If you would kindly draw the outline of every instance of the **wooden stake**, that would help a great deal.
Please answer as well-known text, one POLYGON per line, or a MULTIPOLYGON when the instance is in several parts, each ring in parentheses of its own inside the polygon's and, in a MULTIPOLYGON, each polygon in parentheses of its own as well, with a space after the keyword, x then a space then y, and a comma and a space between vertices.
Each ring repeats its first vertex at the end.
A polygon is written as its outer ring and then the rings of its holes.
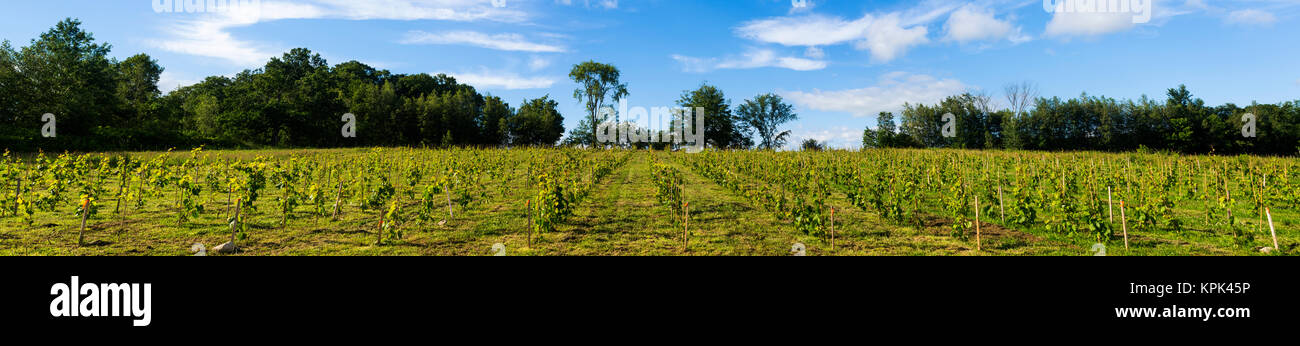
POLYGON ((1112 190, 1110 186, 1107 187, 1108 191, 1108 209, 1109 219, 1112 224, 1113 224, 1113 201, 1112 190))
POLYGON ((341 194, 343 187, 342 179, 341 175, 337 185, 336 196, 336 201, 334 205, 331 221, 337 221, 340 213, 341 201, 341 194))
POLYGON ((1273 239, 1273 251, 1280 253, 1280 249, 1277 241, 1276 232, 1274 228, 1273 223, 1271 216, 1271 211, 1266 206, 1265 211, 1268 217, 1268 221, 1270 229, 1271 234, 1273 239))
POLYGON ((975 208, 976 206, 975 215, 975 224, 977 232, 976 236, 977 244, 977 251, 982 251, 981 242, 981 227, 979 218, 980 216, 980 207, 979 200, 978 196, 975 196, 975 208))
POLYGON ((1003 195, 1002 191, 1002 187, 1003 186, 999 185, 998 190, 999 205, 1001 222, 1004 224, 1006 223, 1005 218, 1005 212, 1003 195))
POLYGON ((241 220, 240 220, 242 205, 242 198, 236 200, 235 215, 234 221, 232 222, 231 229, 231 237, 230 244, 234 247, 236 243, 237 226, 238 226, 241 220))
MULTIPOLYGON (((116 204, 114 214, 120 214, 120 208, 122 200, 124 196, 124 188, 127 183, 125 178, 125 174, 120 176, 119 191, 116 200, 116 204)), ((122 165, 122 169, 125 171, 126 167, 122 165)))
POLYGON ((1121 200, 1121 209, 1122 225, 1123 233, 1125 244, 1126 252, 1129 248, 1129 243, 1128 239, 1127 230, 1125 210, 1125 202, 1121 200))
POLYGON ((831 247, 833 253, 835 250, 835 223, 834 221, 835 209, 834 206, 830 207, 830 225, 831 247))
POLYGON ((21 198, 20 194, 23 176, 16 176, 16 183, 14 191, 14 198, 15 206, 14 210, 15 216, 17 213, 17 202, 19 198, 21 198))
POLYGON ((533 223, 531 211, 531 200, 526 200, 525 206, 528 217, 527 242, 529 248, 531 248, 531 242, 533 227, 533 223))
POLYGON ((684 202, 684 227, 683 240, 684 242, 683 251, 689 251, 689 202, 684 202))
POLYGON ((82 204, 81 214, 82 214, 81 220, 81 224, 78 237, 78 246, 84 246, 84 232, 86 227, 86 223, 89 212, 88 207, 89 199, 83 199, 82 204))
POLYGON ((376 245, 382 245, 382 239, 384 231, 384 221, 385 214, 381 209, 380 213, 380 217, 379 228, 377 234, 377 238, 376 245))
POLYGON ((447 220, 448 225, 450 224, 454 215, 451 198, 450 197, 450 191, 452 187, 452 183, 449 182, 445 193, 447 201, 448 207, 449 216, 447 220))

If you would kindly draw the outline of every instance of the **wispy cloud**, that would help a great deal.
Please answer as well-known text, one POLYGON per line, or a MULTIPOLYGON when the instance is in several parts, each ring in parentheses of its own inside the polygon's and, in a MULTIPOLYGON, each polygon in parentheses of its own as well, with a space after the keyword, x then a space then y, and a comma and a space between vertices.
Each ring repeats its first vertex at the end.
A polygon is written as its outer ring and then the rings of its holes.
POLYGON ((546 53, 556 53, 563 52, 567 50, 563 46, 531 42, 522 35, 513 33, 489 34, 471 31, 453 31, 434 33, 419 31, 412 31, 400 42, 404 44, 432 44, 455 45, 466 45, 484 48, 507 51, 516 51, 546 53))
POLYGON ((905 53, 910 47, 929 42, 927 35, 929 29, 917 22, 925 18, 905 17, 899 12, 880 15, 869 14, 855 20, 815 14, 799 16, 791 16, 754 20, 745 23, 735 29, 738 36, 759 42, 802 47, 829 46, 850 43, 858 50, 869 50, 874 61, 881 62, 888 62, 905 53))
POLYGON ((1277 21, 1277 18, 1271 13, 1265 11, 1254 9, 1245 9, 1234 11, 1229 13, 1225 20, 1229 23, 1248 26, 1266 26, 1271 25, 1277 21))
MULTIPOLYGON (((584 6, 589 8, 594 7, 609 9, 615 9, 619 8, 618 0, 579 0, 584 6)), ((556 0, 555 3, 568 6, 575 4, 575 0, 556 0)))
POLYGON ((945 40, 960 42, 1007 40, 1018 44, 1032 39, 1023 34, 1021 29, 1013 25, 1010 20, 996 18, 992 10, 972 5, 967 5, 953 12, 945 24, 946 35, 945 40))
POLYGON ((165 94, 183 87, 199 83, 200 81, 179 76, 178 74, 170 71, 163 71, 161 74, 157 84, 161 92, 165 94))
POLYGON ((809 129, 805 129, 801 126, 792 130, 791 140, 787 142, 786 150, 799 150, 803 141, 807 139, 813 139, 831 148, 839 148, 843 149, 854 148, 860 148, 863 133, 863 129, 855 125, 856 126, 839 126, 817 130, 809 129))
POLYGON ((220 59, 240 66, 249 67, 261 64, 281 50, 267 45, 237 38, 230 33, 230 29, 249 26, 259 23, 290 19, 396 20, 492 21, 507 22, 521 22, 529 18, 525 12, 510 8, 499 8, 492 6, 491 0, 386 0, 364 1, 338 0, 312 0, 295 2, 277 1, 261 1, 258 8, 242 8, 238 11, 229 11, 196 14, 182 13, 172 13, 164 14, 178 18, 167 23, 163 31, 171 34, 167 37, 144 40, 147 44, 171 52, 220 59))
POLYGON ((740 55, 723 58, 701 58, 678 55, 670 56, 681 65, 684 71, 699 73, 722 69, 783 68, 798 71, 809 71, 825 69, 828 65, 825 61, 778 55, 775 51, 763 49, 756 49, 744 53, 740 55))
POLYGON ((816 110, 848 113, 860 117, 873 116, 881 112, 897 112, 907 103, 934 103, 945 97, 957 94, 967 89, 965 84, 955 79, 942 79, 922 74, 911 74, 903 72, 894 72, 882 76, 878 84, 858 89, 831 91, 818 90, 782 92, 782 95, 801 107, 816 110))
POLYGON ((480 88, 493 89, 493 88, 511 90, 534 89, 542 89, 549 88, 556 83, 556 79, 547 77, 524 77, 514 73, 508 72, 494 71, 483 69, 477 72, 445 73, 452 76, 460 82, 480 88))

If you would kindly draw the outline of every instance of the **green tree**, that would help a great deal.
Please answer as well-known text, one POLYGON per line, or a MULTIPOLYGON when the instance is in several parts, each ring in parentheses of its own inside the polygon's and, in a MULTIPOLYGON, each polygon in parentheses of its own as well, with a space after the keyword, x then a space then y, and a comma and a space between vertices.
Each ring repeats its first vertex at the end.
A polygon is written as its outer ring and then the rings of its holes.
MULTIPOLYGON (((578 144, 590 145, 595 146, 597 142, 596 130, 601 123, 608 119, 598 119, 599 112, 608 105, 617 103, 629 95, 627 85, 620 82, 620 71, 614 66, 593 61, 588 61, 574 66, 569 75, 570 79, 580 85, 574 92, 573 97, 585 106, 588 116, 584 124, 580 124, 571 137, 576 139, 578 144)), ((612 120, 617 122, 617 118, 612 120)))
POLYGON ((502 124, 512 117, 514 110, 510 108, 509 104, 503 102, 501 98, 493 96, 485 97, 485 103, 482 110, 483 116, 483 122, 481 138, 484 144, 494 145, 500 145, 505 144, 505 137, 504 128, 502 124))
POLYGON ((806 151, 822 151, 826 149, 826 145, 818 140, 809 138, 811 139, 805 139, 801 144, 801 150, 806 151))
POLYGON ((510 143, 516 146, 547 146, 556 144, 564 134, 563 117, 558 111, 558 102, 549 98, 549 95, 544 97, 531 100, 525 100, 515 115, 505 122, 510 143))
POLYGON ((48 113, 56 114, 58 121, 58 139, 40 143, 48 149, 62 148, 95 147, 93 130, 102 126, 115 126, 120 125, 110 123, 120 104, 116 91, 117 72, 108 56, 112 45, 96 43, 93 34, 82 30, 80 21, 70 18, 62 21, 18 52, 16 68, 23 75, 24 82, 17 86, 26 89, 18 91, 27 101, 18 111, 20 122, 36 124, 41 114, 48 113))
POLYGON ((748 100, 737 109, 737 117, 750 129, 757 132, 760 140, 759 147, 764 150, 773 150, 784 146, 791 133, 790 131, 778 132, 781 125, 798 119, 798 115, 793 110, 793 106, 785 103, 779 95, 770 93, 759 95, 752 100, 748 100))
POLYGON ((703 108, 705 113, 705 139, 708 146, 720 149, 745 149, 752 146, 753 142, 742 130, 744 126, 732 113, 729 100, 726 99, 724 93, 716 87, 706 83, 701 85, 698 89, 684 92, 678 100, 678 105, 693 110, 697 108, 703 108))
POLYGON ((1166 126, 1165 144, 1171 149, 1184 152, 1198 151, 1197 141, 1206 133, 1200 129, 1204 114, 1204 106, 1203 101, 1193 98, 1191 93, 1184 84, 1174 88, 1168 89, 1168 97, 1164 109, 1167 121, 1166 126))
POLYGON ((0 148, 17 148, 17 144, 25 142, 28 131, 23 131, 18 125, 23 118, 20 114, 23 100, 29 99, 25 94, 27 88, 19 84, 24 81, 18 70, 18 54, 11 46, 9 40, 0 42, 0 148))
POLYGON ((880 143, 879 138, 879 133, 868 126, 864 131, 862 139, 862 145, 863 149, 883 148, 880 143))
POLYGON ((137 121, 150 115, 152 103, 161 95, 158 85, 161 75, 164 70, 154 59, 145 54, 138 54, 127 59, 117 65, 118 76, 117 93, 129 111, 125 121, 137 121))

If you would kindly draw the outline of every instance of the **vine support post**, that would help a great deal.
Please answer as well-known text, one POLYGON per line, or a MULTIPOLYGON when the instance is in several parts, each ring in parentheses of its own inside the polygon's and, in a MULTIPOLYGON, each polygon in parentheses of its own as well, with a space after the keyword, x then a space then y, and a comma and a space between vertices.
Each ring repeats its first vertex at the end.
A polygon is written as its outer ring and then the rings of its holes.
POLYGON ((89 212, 89 198, 82 199, 81 222, 79 231, 78 236, 78 247, 84 246, 84 233, 86 226, 87 219, 89 212))
POLYGON ((975 221, 976 235, 977 251, 982 251, 981 236, 980 213, 980 206, 978 194, 975 198, 975 221))
POLYGON ((683 252, 689 252, 689 202, 684 202, 683 215, 684 224, 683 235, 683 252))
POLYGON ((830 208, 830 225, 831 247, 832 253, 834 253, 836 248, 835 235, 835 209, 832 205, 830 208))
POLYGON ((379 227, 377 231, 377 236, 375 245, 382 245, 382 239, 384 231, 385 215, 381 209, 380 214, 380 218, 379 227))
POLYGON ((1126 251, 1129 250, 1129 243, 1127 231, 1127 226, 1125 210, 1125 202, 1121 200, 1120 203, 1121 207, 1121 211, 1122 227, 1125 245, 1126 251))
POLYGON ((1113 224, 1113 200, 1112 189, 1109 185, 1107 188, 1108 192, 1108 213, 1110 222, 1113 224))
POLYGON ((241 221, 240 219, 242 207, 242 198, 236 200, 236 202, 234 214, 234 218, 231 224, 231 238, 230 243, 233 249, 236 243, 237 233, 238 227, 241 221))
POLYGON ((16 182, 14 191, 14 196, 15 206, 14 213, 17 214, 17 202, 21 196, 22 176, 16 176, 16 182))
MULTIPOLYGON (((125 196, 124 195, 125 185, 127 184, 125 174, 120 175, 120 180, 119 189, 116 200, 114 213, 120 215, 120 208, 122 200, 125 196)), ((121 170, 125 171, 125 166, 123 166, 121 170)))
POLYGON ((1273 240, 1273 252, 1281 252, 1277 240, 1276 233, 1271 216, 1271 211, 1266 206, 1265 211, 1266 215, 1267 213, 1269 227, 1273 240))
POLYGON ((452 201, 450 197, 450 191, 453 185, 449 182, 445 190, 445 194, 447 202, 449 217, 448 215, 447 223, 450 224, 454 215, 452 204, 452 201))
POLYGON ((341 194, 343 187, 341 176, 337 186, 336 195, 336 199, 333 210, 331 221, 337 221, 340 213, 341 201, 341 194))
POLYGON ((999 184, 998 191, 1000 218, 1001 222, 1004 224, 1006 223, 1005 218, 1005 211, 1003 195, 1002 186, 1003 185, 999 184))
POLYGON ((532 242, 533 220, 532 216, 531 201, 528 199, 525 203, 525 207, 527 214, 528 225, 527 232, 527 240, 528 248, 531 248, 532 242))

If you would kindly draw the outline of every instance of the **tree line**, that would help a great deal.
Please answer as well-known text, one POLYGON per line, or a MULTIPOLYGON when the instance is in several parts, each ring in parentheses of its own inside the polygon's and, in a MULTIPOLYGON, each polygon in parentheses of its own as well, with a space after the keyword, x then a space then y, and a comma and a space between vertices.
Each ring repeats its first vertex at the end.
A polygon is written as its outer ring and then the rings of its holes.
MULTIPOLYGON (((219 148, 394 146, 549 146, 557 144, 596 147, 596 124, 618 120, 615 112, 602 112, 630 94, 616 66, 590 61, 575 65, 569 77, 579 86, 572 95, 588 112, 567 137, 558 101, 548 96, 522 101, 517 108, 498 97, 486 95, 446 74, 395 74, 354 60, 331 66, 324 58, 305 48, 294 49, 256 69, 246 70, 232 76, 214 76, 163 95, 158 84, 164 69, 147 54, 139 54, 121 61, 109 57, 112 45, 96 42, 77 19, 65 19, 25 47, 15 49, 6 39, 0 47, 0 148, 22 151, 105 150, 130 150, 204 146, 219 148), (56 137, 44 137, 42 114, 56 115, 56 137), (345 113, 355 116, 355 136, 345 134, 345 113), (599 114, 614 114, 615 119, 599 119, 599 114)), ((707 83, 683 93, 677 104, 685 108, 705 108, 707 147, 720 149, 781 148, 791 134, 777 129, 798 118, 791 107, 776 94, 762 94, 734 109, 721 90, 707 83)))
POLYGON ((1007 109, 994 109, 992 97, 977 92, 947 97, 936 105, 906 104, 898 120, 892 112, 879 113, 877 127, 864 130, 863 145, 867 148, 936 148, 1005 149, 1060 151, 1162 151, 1195 154, 1234 154, 1295 155, 1300 149, 1300 101, 1266 104, 1207 106, 1203 100, 1197 98, 1183 85, 1167 90, 1164 100, 1154 100, 1144 96, 1136 100, 1122 100, 1085 94, 1069 99, 1037 97, 1036 87, 1027 82, 1007 86, 1006 93, 1007 109), (944 134, 945 125, 956 131, 944 134), (954 115, 946 122, 944 114, 954 115))
POLYGON ((270 60, 261 68, 243 71, 231 77, 215 76, 163 95, 157 85, 164 69, 150 56, 141 53, 121 61, 107 57, 113 46, 95 42, 93 35, 81 29, 79 20, 66 19, 22 49, 16 49, 6 40, 0 46, 0 147, 19 151, 160 149, 195 146, 254 148, 271 147, 554 145, 564 135, 563 117, 558 111, 558 102, 547 96, 521 102, 517 109, 496 96, 484 95, 446 75, 396 74, 353 61, 331 66, 320 55, 299 47, 270 60), (42 134, 42 114, 55 114, 56 136, 49 139, 42 134), (355 114, 356 137, 343 136, 343 114, 355 114))

